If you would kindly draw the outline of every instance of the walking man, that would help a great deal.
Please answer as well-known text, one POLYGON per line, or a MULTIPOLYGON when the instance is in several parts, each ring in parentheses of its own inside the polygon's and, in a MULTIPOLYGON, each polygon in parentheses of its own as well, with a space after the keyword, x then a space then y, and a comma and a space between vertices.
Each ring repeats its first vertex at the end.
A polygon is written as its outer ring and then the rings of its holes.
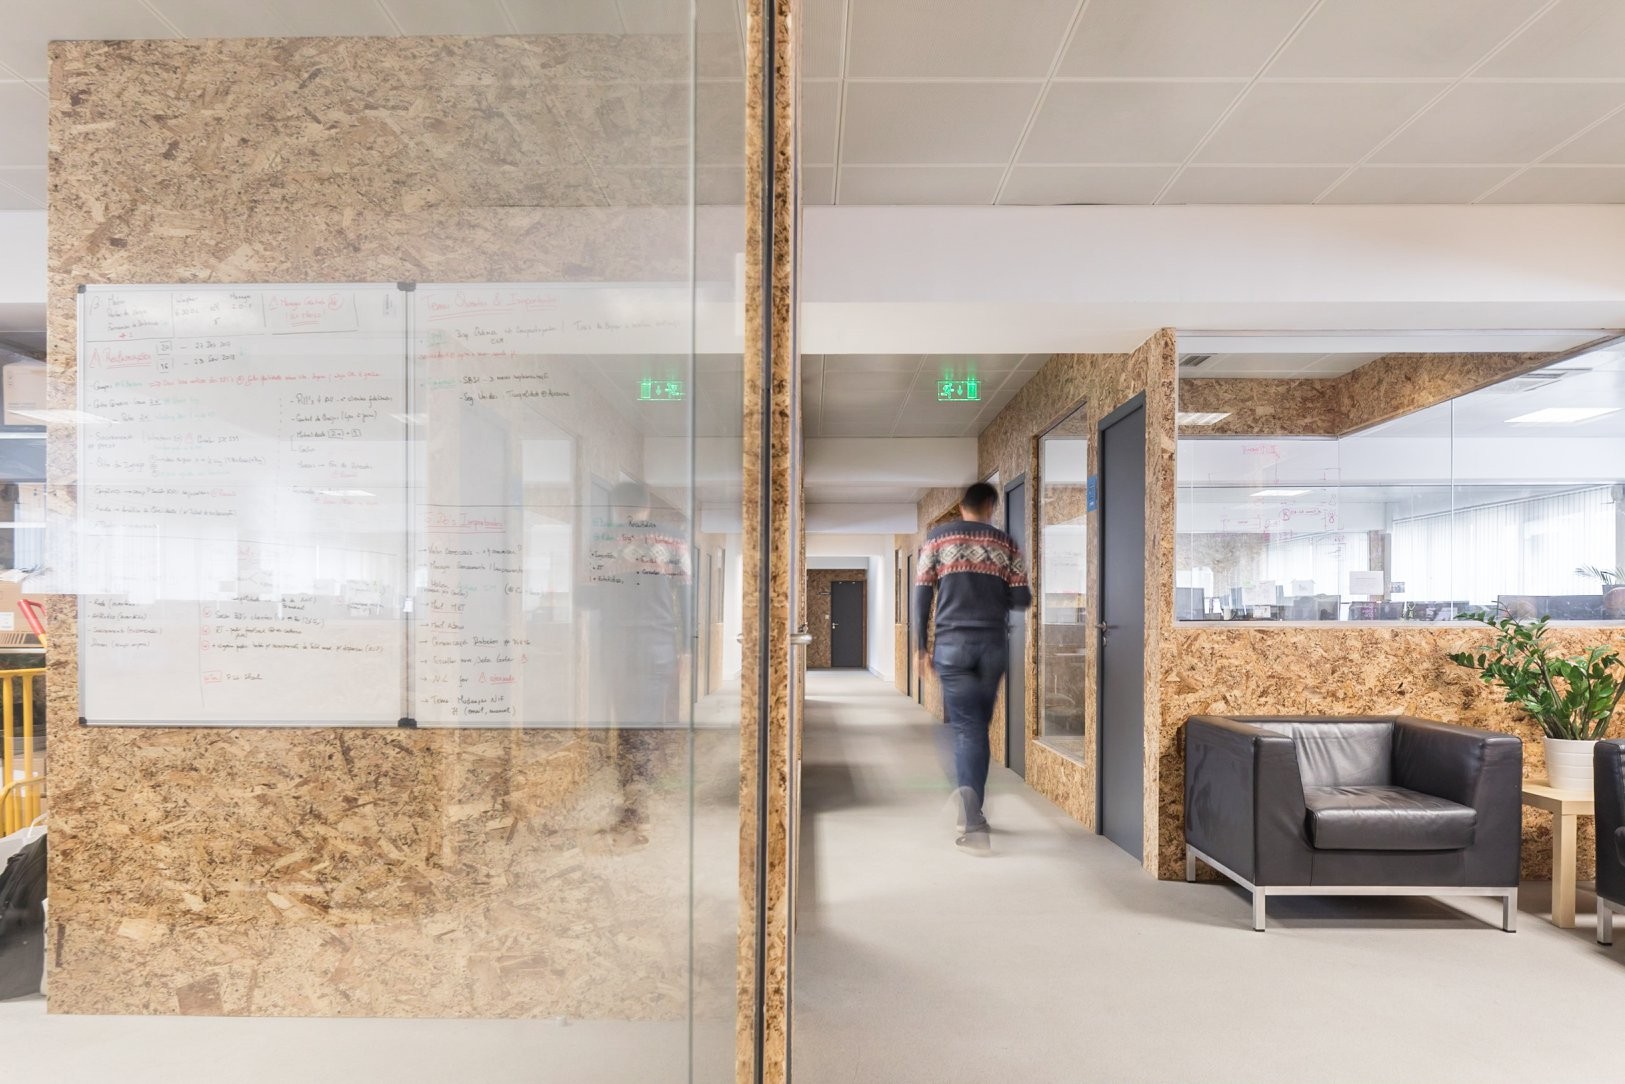
POLYGON ((989 728, 999 686, 1008 665, 1007 614, 1013 610, 1025 610, 1032 602, 1023 558, 1010 536, 991 523, 998 504, 997 490, 984 482, 968 487, 960 503, 961 518, 935 527, 929 532, 920 555, 913 597, 913 626, 921 638, 916 647, 920 673, 934 669, 941 683, 947 724, 953 731, 954 771, 961 833, 956 844, 973 853, 989 853, 989 828, 982 809, 990 761, 989 728), (934 651, 928 652, 925 638, 936 597, 934 651))

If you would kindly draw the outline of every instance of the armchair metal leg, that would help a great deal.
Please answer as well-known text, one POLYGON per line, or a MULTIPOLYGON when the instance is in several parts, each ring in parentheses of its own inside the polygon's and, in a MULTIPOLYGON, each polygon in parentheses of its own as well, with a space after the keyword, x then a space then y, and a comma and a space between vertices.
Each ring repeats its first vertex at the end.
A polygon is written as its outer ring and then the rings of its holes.
POLYGON ((1188 883, 1196 881, 1197 867, 1197 859, 1194 850, 1187 847, 1185 859, 1185 879, 1188 883))
POLYGON ((1597 943, 1605 945, 1611 945, 1613 941, 1613 912, 1607 901, 1599 896, 1597 900, 1597 943))
POLYGON ((1254 888, 1252 895, 1253 907, 1253 927, 1255 931, 1264 932, 1266 928, 1266 894, 1263 888, 1254 888))
POLYGON ((1515 887, 1507 893, 1503 901, 1503 930, 1507 932, 1516 932, 1516 923, 1518 891, 1515 887))

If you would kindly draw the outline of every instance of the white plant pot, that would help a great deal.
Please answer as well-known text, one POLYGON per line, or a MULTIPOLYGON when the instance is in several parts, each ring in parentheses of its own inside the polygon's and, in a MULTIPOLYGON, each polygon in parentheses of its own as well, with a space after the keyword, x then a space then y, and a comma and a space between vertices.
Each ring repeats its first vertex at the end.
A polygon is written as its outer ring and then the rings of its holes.
POLYGON ((1542 736, 1549 784, 1556 789, 1580 791, 1590 794, 1594 788, 1594 773, 1593 760, 1596 741, 1560 739, 1542 736))

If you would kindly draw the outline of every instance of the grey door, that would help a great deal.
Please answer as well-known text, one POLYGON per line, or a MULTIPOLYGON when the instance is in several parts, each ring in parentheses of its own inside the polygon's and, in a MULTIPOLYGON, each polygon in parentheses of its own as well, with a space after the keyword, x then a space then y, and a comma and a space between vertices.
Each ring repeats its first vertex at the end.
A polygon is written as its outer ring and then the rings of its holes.
POLYGON ((1102 538, 1099 634, 1100 651, 1099 754, 1099 831, 1137 859, 1143 854, 1144 661, 1145 600, 1145 413, 1142 401, 1114 414, 1102 424, 1099 493, 1102 538))
POLYGON ((864 629, 866 600, 865 583, 861 581, 838 581, 831 582, 831 667, 836 668, 864 668, 865 642, 864 629))
MULTIPOLYGON (((1009 636, 1009 665, 1006 686, 1006 765, 1019 776, 1025 777, 1027 612, 1017 612, 1010 615, 1009 636)), ((1027 497, 1024 479, 1018 479, 1007 487, 1005 494, 1005 528, 1025 558, 1029 559, 1027 497)))

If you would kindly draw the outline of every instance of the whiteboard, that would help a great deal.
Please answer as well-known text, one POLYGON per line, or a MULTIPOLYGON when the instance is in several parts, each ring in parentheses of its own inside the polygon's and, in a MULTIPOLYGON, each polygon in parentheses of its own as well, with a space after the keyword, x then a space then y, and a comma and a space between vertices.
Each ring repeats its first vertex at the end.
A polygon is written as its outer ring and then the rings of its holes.
POLYGON ((80 598, 81 711, 91 724, 395 725, 403 715, 404 601, 410 591, 407 336, 406 296, 397 285, 86 286, 79 300, 79 453, 76 590, 80 598))
MULTIPOLYGON (((598 703, 634 704, 641 727, 687 726, 671 662, 689 647, 659 644, 634 676, 594 655, 594 621, 607 614, 599 534, 590 494, 607 478, 606 446, 641 470, 644 436, 621 415, 642 382, 688 375, 692 366, 694 291, 686 284, 361 284, 85 286, 79 318, 79 481, 73 589, 80 595, 81 704, 87 723, 122 725, 255 725, 592 726, 604 721, 598 703)), ((666 508, 670 522, 645 525, 667 542, 672 593, 688 593, 687 520, 666 508)), ((655 406, 671 449, 662 468, 687 479, 688 404, 655 406)), ((692 621, 672 620, 674 639, 692 639, 692 621)))
MULTIPOLYGON (((636 726, 655 728, 687 725, 672 670, 631 651, 609 660, 592 652, 584 629, 604 616, 593 568, 600 524, 592 521, 592 473, 585 462, 616 445, 642 466, 642 435, 600 432, 606 408, 635 400, 643 379, 687 375, 693 300, 689 287, 660 284, 531 285, 418 284, 413 297, 413 361, 418 470, 417 545, 418 589, 414 600, 413 711, 420 726, 603 724, 592 704, 627 702, 628 685, 638 685, 636 726)), ((686 402, 657 406, 659 419, 685 433, 689 427, 686 402)), ((673 644, 693 631, 672 622, 673 644)), ((692 591, 692 583, 672 580, 671 591, 692 591)))

